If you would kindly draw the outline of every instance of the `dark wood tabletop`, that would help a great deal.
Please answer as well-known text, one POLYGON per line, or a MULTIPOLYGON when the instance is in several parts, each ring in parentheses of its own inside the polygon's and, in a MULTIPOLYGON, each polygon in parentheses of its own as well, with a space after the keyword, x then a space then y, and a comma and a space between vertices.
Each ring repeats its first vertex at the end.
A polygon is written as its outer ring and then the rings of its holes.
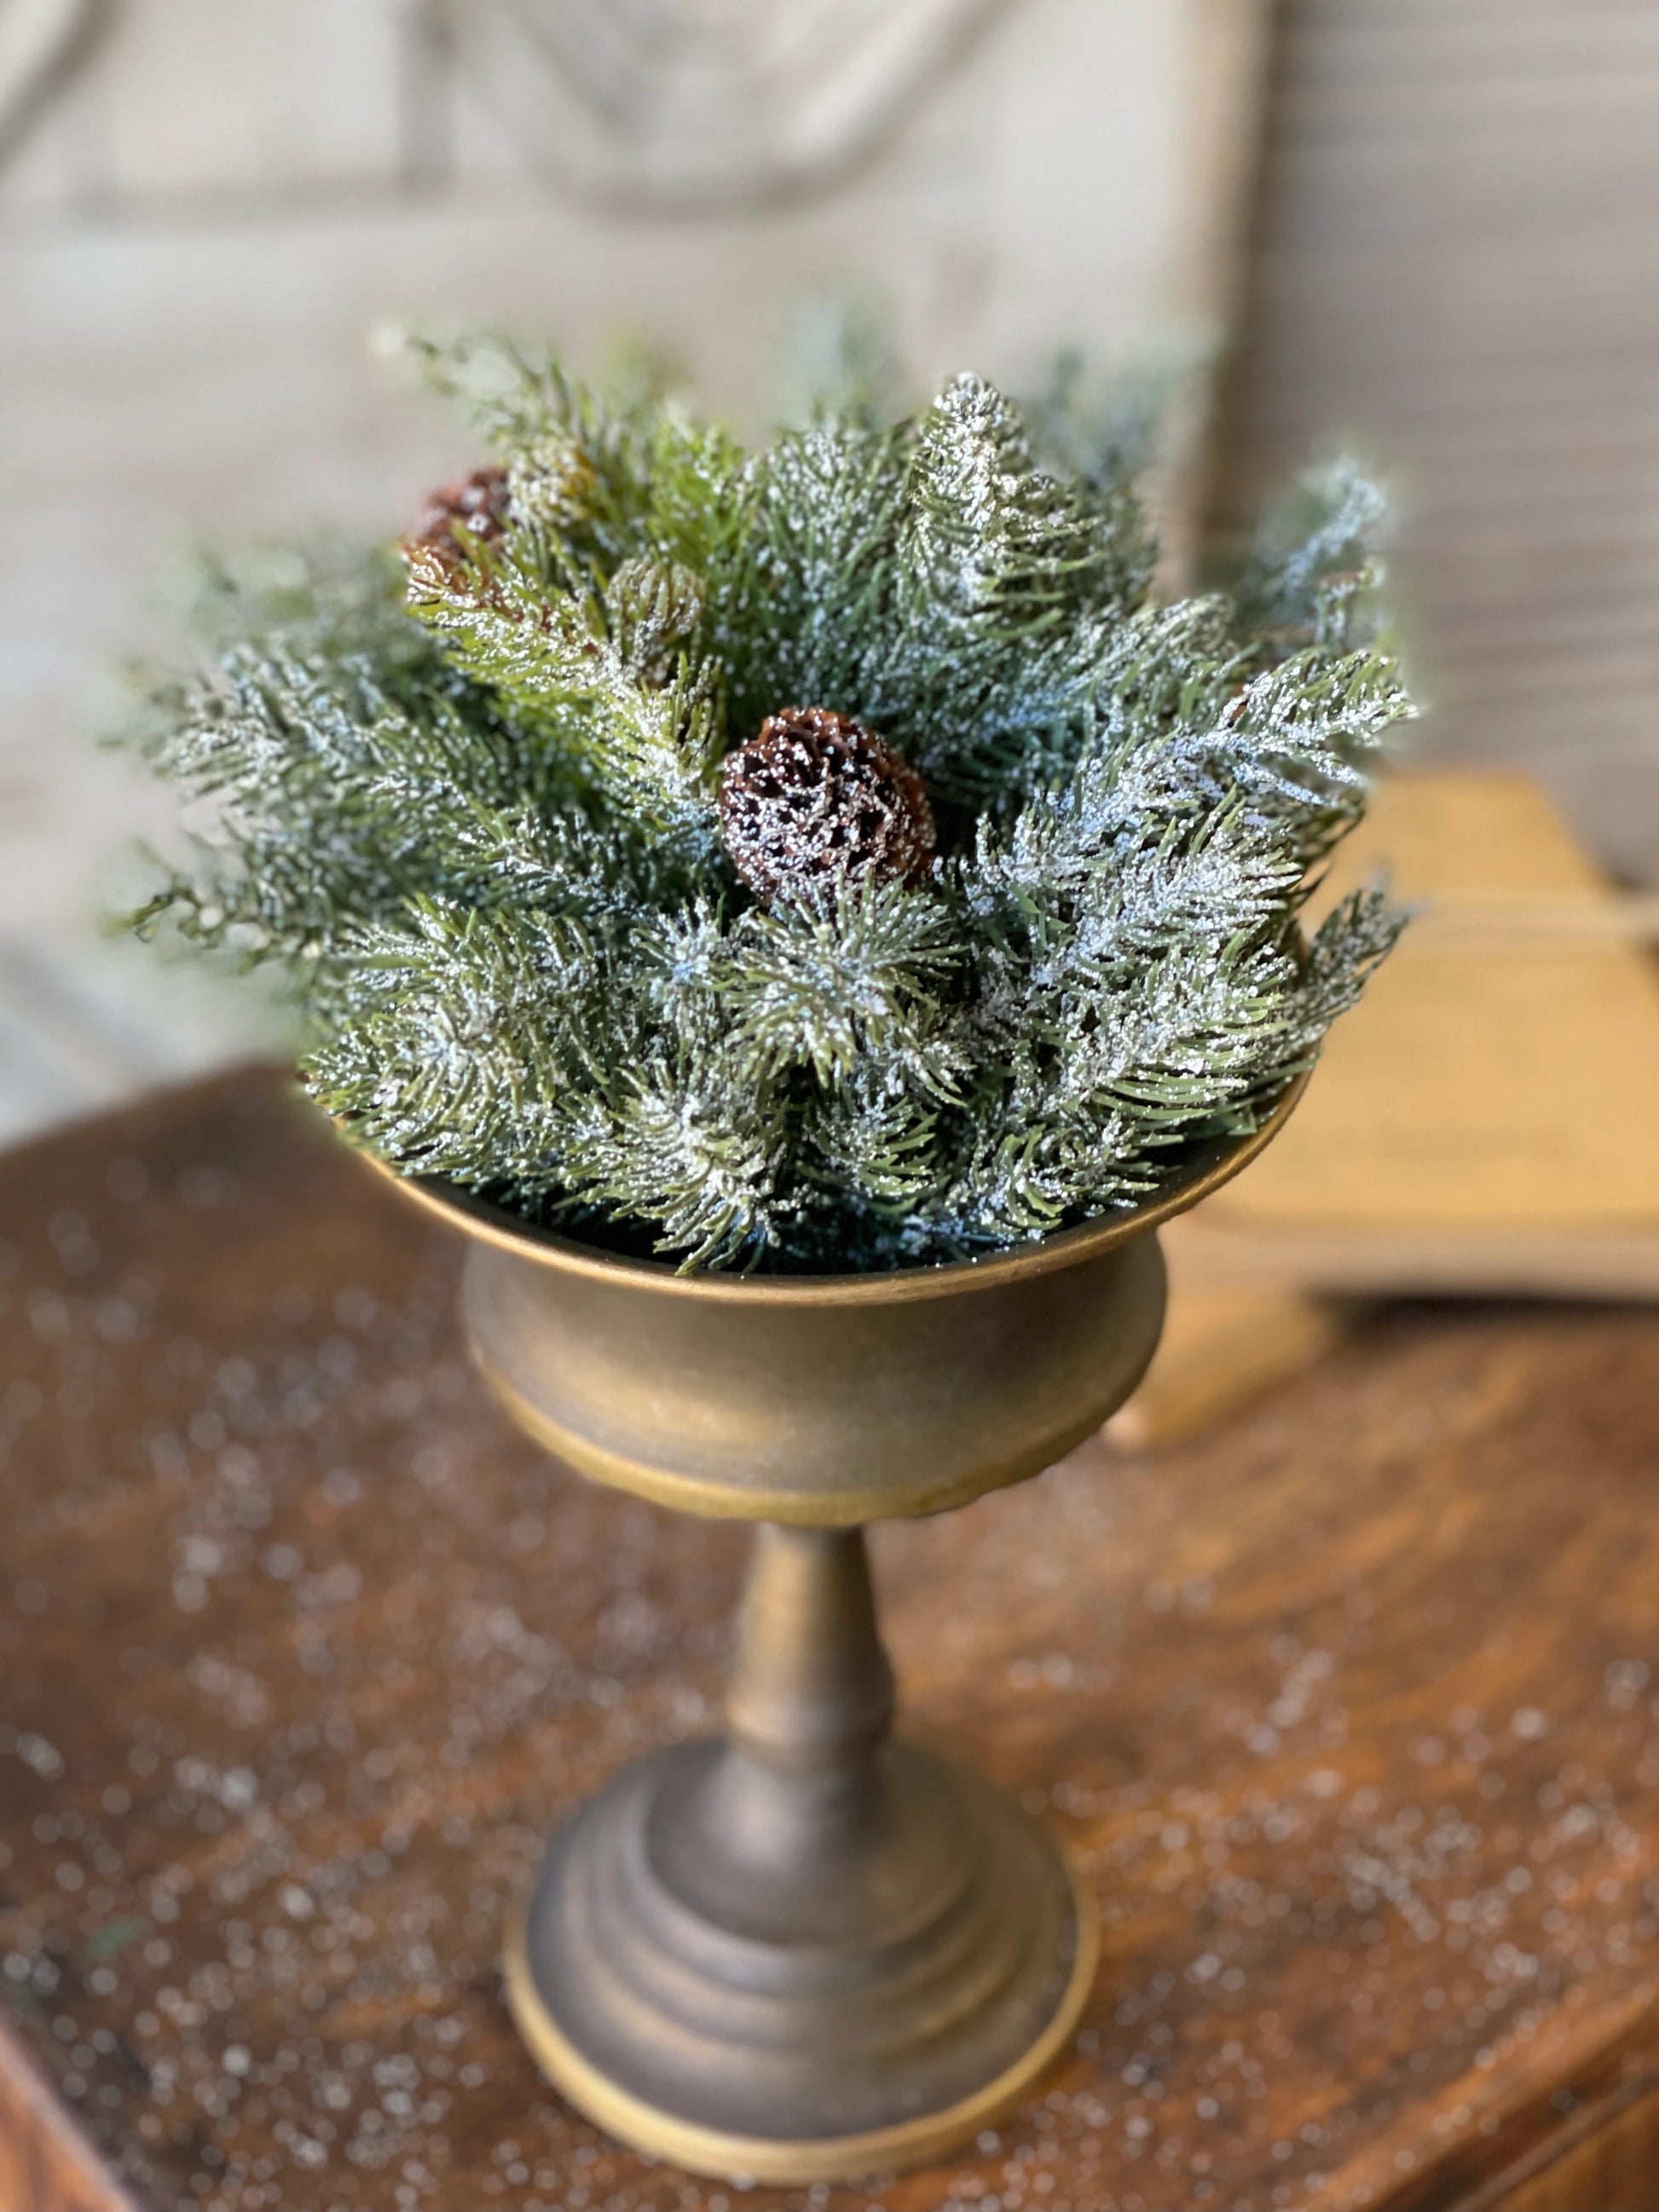
POLYGON ((908 1730, 975 1761, 1051 1816, 1099 1893, 1104 1962, 1079 2047, 1028 2106, 950 2166, 854 2188, 743 2191, 654 2166, 613 2146, 539 2081, 507 2022, 495 1966, 502 1911, 561 1816, 625 1759, 711 1724, 746 1534, 603 1492, 548 1463, 507 1425, 467 1366, 452 1312, 459 1255, 448 1236, 350 1158, 274 1076, 255 1070, 61 1134, 0 1162, 0 2212, 1649 2212, 1659 2138, 1654 1702, 1656 1328, 1644 1311, 1399 1308, 1259 1407, 1155 1461, 1090 1446, 1036 1482, 939 1520, 883 1527, 875 1555, 908 1730))

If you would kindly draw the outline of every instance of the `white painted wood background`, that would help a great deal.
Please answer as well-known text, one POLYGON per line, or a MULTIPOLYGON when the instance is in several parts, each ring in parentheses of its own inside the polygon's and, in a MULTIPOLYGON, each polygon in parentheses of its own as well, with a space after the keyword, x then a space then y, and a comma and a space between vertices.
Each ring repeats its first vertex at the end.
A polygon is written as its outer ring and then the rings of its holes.
MULTIPOLYGON (((93 746, 116 653, 145 641, 143 579, 183 530, 236 537, 324 520, 384 530, 465 450, 451 424, 386 380, 364 343, 377 317, 410 310, 505 319, 592 349, 623 324, 689 356, 713 399, 755 421, 777 387, 783 327, 795 302, 864 278, 886 286, 919 372, 971 362, 1016 378, 1068 338, 1109 357, 1225 313, 1265 0, 994 0, 957 16, 955 61, 911 87, 840 181, 786 206, 674 216, 619 210, 601 155, 563 145, 572 98, 514 28, 535 0, 112 0, 103 39, 19 133, 5 87, 52 60, 76 0, 0 0, 0 1139, 231 1052, 258 1026, 252 1000, 98 939, 94 916, 135 882, 125 857, 151 799, 93 746)), ((1435 718, 1424 734, 1443 755, 1521 763, 1542 771, 1595 850, 1629 877, 1659 872, 1659 10, 1628 0, 1279 0, 1244 348, 1221 429, 1218 511, 1235 520, 1322 434, 1355 435, 1397 481, 1408 515, 1398 569, 1435 718)), ((848 0, 855 36, 878 0, 848 0)))
POLYGON ((1405 522, 1396 566, 1423 689, 1436 708, 1422 734, 1441 758, 1526 766, 1543 777, 1593 851, 1621 876, 1659 884, 1659 6, 1632 0, 1282 0, 1265 125, 1265 175, 1245 349, 1224 424, 1223 508, 1238 521, 1318 434, 1346 434, 1366 447, 1397 488, 1405 522))
MULTIPOLYGON (((691 213, 617 206, 618 151, 589 143, 572 183, 572 94, 525 33, 526 0, 127 0, 82 9, 50 0, 0 0, 0 1141, 228 1056, 263 1034, 257 999, 99 936, 98 914, 134 890, 133 837, 167 812, 119 761, 94 750, 118 653, 145 646, 144 577, 185 532, 234 540, 325 522, 391 534, 468 449, 457 427, 375 365, 368 337, 390 314, 504 320, 590 355, 623 329, 691 363, 710 401, 754 423, 778 392, 786 325, 800 301, 865 286, 891 301, 901 348, 926 379, 967 364, 1029 380, 1061 343, 1121 361, 1220 314, 1261 10, 1256 0, 1015 0, 956 9, 932 57, 887 57, 908 88, 835 182, 780 204, 691 213), (14 89, 33 66, 47 95, 7 118, 8 27, 14 89)), ((787 53, 774 70, 780 106, 754 160, 783 161, 796 101, 822 149, 838 141, 787 53)), ((796 0, 823 53, 834 0, 796 0)), ((849 40, 870 33, 872 0, 843 0, 849 40)))

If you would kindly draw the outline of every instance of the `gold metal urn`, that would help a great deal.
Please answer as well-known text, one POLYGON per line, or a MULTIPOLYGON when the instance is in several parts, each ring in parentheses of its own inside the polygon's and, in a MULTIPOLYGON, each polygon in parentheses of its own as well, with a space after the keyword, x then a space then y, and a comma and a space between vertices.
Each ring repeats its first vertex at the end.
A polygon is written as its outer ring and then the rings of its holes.
POLYGON ((981 1777, 890 1737, 894 1680, 878 1632, 861 1524, 946 1509, 1041 1472, 1096 1428, 1135 1386, 1158 1340, 1165 1289, 1155 1228, 1234 1174, 1269 1139, 1294 1103, 1293 1091, 1261 1131, 1216 1151, 1150 1204, 981 1261, 836 1278, 684 1274, 538 1231, 440 1182, 404 1185, 469 1235, 464 1313, 476 1358, 507 1408, 547 1449, 586 1475, 680 1510, 759 1522, 720 1737, 672 1747, 627 1770, 568 1820, 507 1933, 506 1983, 519 2027, 546 2075, 592 2119, 639 2148, 696 2171, 782 2183, 854 2178, 943 2157, 1014 2104, 1065 2046, 1089 1993, 1096 1959, 1092 1908, 1046 1832, 981 1777))

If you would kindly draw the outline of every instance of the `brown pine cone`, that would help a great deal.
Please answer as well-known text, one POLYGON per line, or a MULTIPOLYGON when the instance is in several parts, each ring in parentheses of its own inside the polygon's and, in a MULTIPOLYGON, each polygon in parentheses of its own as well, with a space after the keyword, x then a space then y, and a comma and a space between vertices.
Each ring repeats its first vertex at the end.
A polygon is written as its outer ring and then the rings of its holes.
POLYGON ((809 903, 831 884, 889 880, 915 881, 927 872, 935 848, 935 827, 921 776, 879 737, 848 716, 819 708, 791 708, 766 720, 758 736, 731 751, 723 766, 718 803, 726 848, 738 874, 763 904, 769 905, 781 895, 809 903))
POLYGON ((459 525, 476 540, 493 544, 503 536, 508 514, 507 471, 500 466, 477 469, 463 479, 430 494, 407 544, 431 549, 449 559, 459 556, 461 548, 455 532, 459 525))

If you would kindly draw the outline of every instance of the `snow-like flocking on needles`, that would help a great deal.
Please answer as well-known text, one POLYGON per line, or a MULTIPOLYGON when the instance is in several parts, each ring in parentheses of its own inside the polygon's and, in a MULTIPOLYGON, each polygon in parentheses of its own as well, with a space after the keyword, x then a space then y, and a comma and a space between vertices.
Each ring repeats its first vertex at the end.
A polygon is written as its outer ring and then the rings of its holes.
POLYGON ((1376 491, 1346 464, 1310 476, 1270 518, 1227 589, 1168 602, 1154 596, 1152 533, 1120 456, 1078 466, 1075 427, 964 375, 905 421, 848 404, 751 452, 659 395, 608 403, 546 362, 494 339, 423 349, 432 377, 469 403, 495 460, 431 499, 402 547, 248 577, 222 565, 210 576, 211 665, 151 691, 139 741, 193 805, 200 851, 138 917, 289 970, 306 1017, 305 1081, 351 1134, 404 1171, 445 1176, 538 1223, 692 1267, 840 1272, 939 1261, 990 1251, 1142 1200, 1208 1141, 1257 1126, 1394 940, 1400 919, 1375 891, 1346 900, 1305 943, 1297 920, 1326 855, 1363 812, 1370 757, 1410 707, 1378 623, 1376 491))

